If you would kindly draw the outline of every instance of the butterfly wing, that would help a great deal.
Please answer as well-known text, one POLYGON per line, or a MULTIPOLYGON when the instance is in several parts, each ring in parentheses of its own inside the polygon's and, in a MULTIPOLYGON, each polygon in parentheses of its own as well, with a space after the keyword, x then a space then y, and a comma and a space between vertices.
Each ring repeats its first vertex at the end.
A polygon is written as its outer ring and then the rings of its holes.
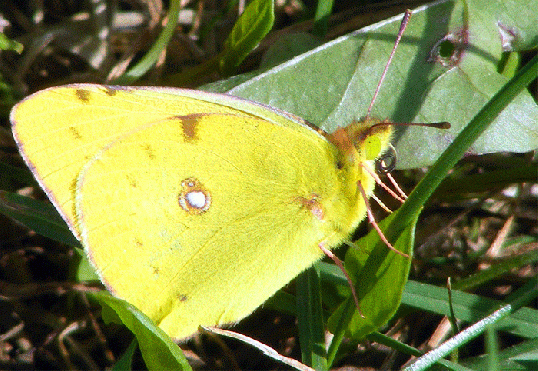
POLYGON ((23 157, 36 178, 75 235, 79 237, 80 233, 76 228, 74 202, 77 177, 83 166, 102 148, 118 138, 138 128, 176 115, 180 116, 202 112, 234 114, 245 113, 270 120, 284 126, 294 124, 290 118, 296 121, 301 119, 291 116, 287 117, 246 100, 221 94, 215 94, 192 90, 167 88, 141 87, 136 88, 87 84, 76 84, 46 89, 31 95, 15 106, 10 117, 16 142, 23 157))
POLYGON ((107 87, 95 85, 73 85, 40 91, 18 105, 11 115, 16 140, 25 159, 46 192, 87 251, 101 278, 110 291, 136 305, 174 338, 188 337, 201 325, 218 325, 235 322, 247 315, 295 276, 322 256, 319 246, 333 247, 345 239, 364 215, 364 206, 356 187, 359 179, 370 195, 374 182, 352 161, 343 169, 338 149, 295 116, 258 104, 230 96, 177 89, 107 87))
POLYGON ((303 270, 323 256, 317 244, 326 238, 323 218, 317 218, 305 202, 315 194, 331 194, 337 187, 336 173, 328 174, 325 166, 319 166, 320 160, 334 156, 332 148, 316 136, 307 136, 296 130, 282 128, 260 118, 232 115, 209 114, 169 119, 144 128, 119 139, 97 154, 81 174, 77 192, 79 217, 84 244, 101 277, 112 292, 137 306, 173 337, 182 338, 193 334, 200 325, 212 326, 235 322, 247 315, 303 270), (199 196, 201 200, 197 205, 194 196, 199 196), (296 145, 300 152, 293 151, 296 145))

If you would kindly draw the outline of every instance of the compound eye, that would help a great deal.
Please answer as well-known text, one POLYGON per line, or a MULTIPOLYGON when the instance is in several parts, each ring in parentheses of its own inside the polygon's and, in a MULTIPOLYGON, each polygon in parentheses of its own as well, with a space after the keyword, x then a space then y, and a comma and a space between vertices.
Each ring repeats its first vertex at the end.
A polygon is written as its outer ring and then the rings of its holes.
POLYGON ((394 148, 391 144, 385 153, 376 159, 376 170, 380 173, 388 173, 394 170, 396 165, 397 159, 397 155, 394 148))

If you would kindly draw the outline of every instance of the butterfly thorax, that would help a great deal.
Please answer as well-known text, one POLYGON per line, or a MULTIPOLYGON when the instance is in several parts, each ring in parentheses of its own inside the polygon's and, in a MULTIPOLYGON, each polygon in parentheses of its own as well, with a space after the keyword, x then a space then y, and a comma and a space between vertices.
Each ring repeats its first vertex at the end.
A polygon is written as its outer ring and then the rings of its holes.
MULTIPOLYGON (((326 225, 326 229, 332 229, 335 243, 340 242, 352 233, 366 213, 366 205, 359 187, 363 189, 368 198, 374 193, 375 181, 370 173, 375 171, 374 161, 385 152, 388 147, 393 127, 386 122, 368 118, 363 120, 355 122, 347 127, 339 129, 326 137, 335 145, 337 152, 337 175, 339 188, 332 199, 322 201, 324 210, 327 216, 326 220, 331 220, 331 225, 326 225)), ((331 246, 331 240, 327 244, 331 246)))

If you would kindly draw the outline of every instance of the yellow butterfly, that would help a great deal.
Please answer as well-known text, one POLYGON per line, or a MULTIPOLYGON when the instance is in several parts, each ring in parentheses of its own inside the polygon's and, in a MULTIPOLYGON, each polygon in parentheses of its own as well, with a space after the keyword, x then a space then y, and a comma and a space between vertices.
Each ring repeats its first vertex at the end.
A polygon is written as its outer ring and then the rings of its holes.
POLYGON ((246 316, 292 279, 323 256, 322 248, 331 249, 346 241, 367 212, 359 185, 368 197, 373 193, 375 182, 372 176, 374 160, 384 152, 390 140, 391 126, 357 122, 332 134, 322 132, 298 117, 270 107, 228 95, 169 88, 120 87, 79 84, 51 88, 35 93, 15 106, 11 114, 14 135, 22 155, 42 187, 83 246, 103 282, 111 292, 135 305, 173 338, 185 338, 197 331, 199 325, 212 326, 234 323, 246 316))

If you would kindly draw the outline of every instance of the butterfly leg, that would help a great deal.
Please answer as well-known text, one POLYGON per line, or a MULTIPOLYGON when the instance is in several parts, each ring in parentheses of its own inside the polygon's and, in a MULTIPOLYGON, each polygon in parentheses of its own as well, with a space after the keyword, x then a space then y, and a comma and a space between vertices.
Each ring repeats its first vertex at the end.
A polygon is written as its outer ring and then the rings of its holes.
POLYGON ((361 317, 365 318, 360 309, 358 298, 352 281, 343 264, 341 260, 328 249, 325 247, 323 242, 321 242, 318 246, 324 253, 326 255, 334 261, 335 263, 341 270, 345 276, 348 282, 350 288, 352 292, 352 295, 354 299, 356 307, 361 317))

